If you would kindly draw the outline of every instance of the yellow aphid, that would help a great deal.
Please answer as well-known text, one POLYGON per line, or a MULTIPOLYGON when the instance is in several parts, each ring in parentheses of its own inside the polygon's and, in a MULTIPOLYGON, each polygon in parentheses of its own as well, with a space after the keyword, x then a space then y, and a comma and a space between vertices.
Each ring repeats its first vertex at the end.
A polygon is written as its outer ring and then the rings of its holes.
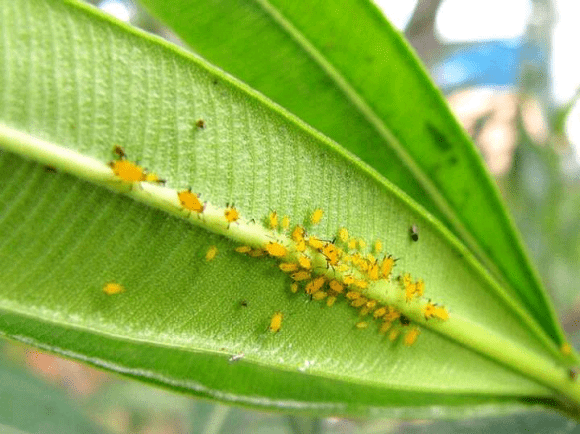
POLYGON ((286 215, 282 218, 281 225, 282 229, 285 231, 287 231, 289 228, 290 224, 290 220, 288 216, 286 215))
POLYGON ((342 272, 348 271, 351 268, 347 265, 349 264, 342 263, 338 265, 337 270, 337 271, 342 272))
POLYGON ((374 309, 376 307, 377 303, 377 301, 375 300, 370 300, 366 303, 366 307, 370 309, 374 309))
POLYGON ((367 245, 365 241, 363 239, 359 239, 358 242, 359 247, 362 251, 363 250, 365 249, 367 245))
POLYGON ((201 213, 205 210, 205 205, 201 203, 199 199, 199 195, 191 192, 191 188, 177 193, 179 199, 182 207, 185 209, 199 213, 201 213))
POLYGON ((298 270, 298 264, 294 263, 281 263, 280 262, 279 267, 283 272, 293 272, 298 270))
POLYGON ((313 225, 317 225, 321 220, 323 217, 323 210, 321 209, 316 209, 312 214, 310 217, 310 220, 313 225))
POLYGON ((377 254, 381 252, 383 248, 382 242, 380 240, 376 240, 374 244, 374 250, 377 254))
POLYGON ((252 250, 251 247, 247 246, 240 246, 236 248, 235 247, 235 251, 239 253, 248 253, 252 250))
POLYGON ((343 227, 341 228, 340 228, 338 232, 338 236, 339 240, 345 243, 348 241, 349 234, 347 229, 343 227))
POLYGON ((425 318, 427 320, 434 316, 435 311, 436 307, 433 303, 429 302, 423 307, 422 311, 425 318))
POLYGON ((371 264, 368 270, 368 275, 371 280, 378 280, 379 278, 379 266, 376 262, 372 264, 371 264))
POLYGON ((282 257, 286 255, 287 253, 287 249, 282 245, 278 243, 274 242, 270 242, 266 245, 265 249, 268 253, 270 256, 277 257, 282 257))
POLYGON ((146 174, 144 169, 136 164, 127 160, 117 160, 109 162, 109 164, 115 176, 128 183, 146 181, 146 174))
POLYGON ((356 308, 361 307, 366 304, 367 300, 365 297, 359 297, 351 302, 351 306, 356 307, 356 308))
POLYGON ((390 322, 394 321, 399 318, 400 318, 401 315, 400 312, 396 311, 397 310, 390 308, 384 316, 383 319, 386 321, 390 322))
POLYGON ((352 250, 356 249, 357 243, 356 239, 351 239, 348 243, 348 249, 352 250))
POLYGON ((248 252, 248 255, 252 257, 257 257, 264 256, 266 253, 266 251, 262 249, 255 249, 248 252))
POLYGON ((299 271, 297 272, 292 274, 291 276, 293 280, 297 281, 301 281, 310 279, 311 275, 310 274, 308 271, 299 271))
POLYGON ((327 297, 328 294, 326 292, 322 291, 317 291, 319 292, 315 292, 312 296, 313 299, 318 301, 322 300, 327 297))
POLYGON ((312 266, 311 260, 307 257, 302 255, 298 257, 298 262, 300 266, 301 267, 307 270, 311 270, 312 266))
POLYGON ((393 323, 389 321, 384 321, 379 330, 380 335, 381 334, 384 334, 391 328, 393 323))
POLYGON ((293 230, 291 234, 291 237, 293 241, 297 243, 302 240, 304 239, 304 235, 305 231, 303 227, 299 225, 297 225, 293 230))
POLYGON ((278 332, 281 328, 282 318, 283 320, 283 314, 280 312, 275 312, 271 319, 269 328, 270 332, 274 333, 278 332))
POLYGON ((346 298, 350 300, 355 300, 361 297, 361 293, 354 291, 350 291, 345 294, 346 298))
POLYGON ((292 293, 297 293, 298 289, 298 284, 296 283, 292 283, 290 289, 292 293))
POLYGON ((278 228, 278 216, 276 211, 272 211, 269 215, 269 224, 270 228, 274 230, 278 228))
POLYGON ((567 356, 571 355, 572 351, 572 348, 570 344, 568 343, 563 343, 560 349, 561 353, 565 356, 567 356))
POLYGON ((321 250, 324 246, 324 243, 316 237, 314 236, 310 236, 308 239, 308 243, 310 246, 311 247, 317 250, 321 250))
POLYGON ((307 294, 313 294, 320 290, 324 285, 325 281, 325 277, 321 276, 314 279, 306 285, 306 286, 305 290, 307 294))
POLYGON ((361 321, 355 324, 355 326, 359 329, 363 329, 368 327, 368 323, 364 321, 361 321))
POLYGON ((412 346, 415 342, 421 331, 417 328, 413 328, 407 332, 404 338, 404 342, 406 346, 412 346))
POLYGON ((411 301, 416 290, 416 285, 412 283, 409 283, 405 285, 405 292, 406 302, 410 302, 411 301))
POLYGON ((339 282, 336 280, 331 280, 329 283, 329 285, 330 289, 336 293, 342 293, 344 290, 344 285, 339 282))
POLYGON ((145 177, 145 181, 151 183, 165 184, 166 182, 166 180, 159 178, 157 174, 153 173, 147 173, 145 177))
POLYGON ((121 285, 117 283, 111 282, 108 283, 103 286, 103 292, 104 292, 108 295, 113 295, 121 293, 125 291, 125 288, 121 285))
POLYGON ((348 275, 343 277, 343 281, 345 285, 349 285, 354 284, 354 283, 356 279, 352 276, 348 275))
POLYGON ((296 251, 300 252, 304 252, 306 249, 306 244, 304 239, 301 240, 295 243, 295 247, 296 251))
POLYGON ((367 281, 363 280, 358 280, 357 278, 354 283, 355 286, 361 289, 365 289, 368 288, 369 284, 367 281))
POLYGON ((338 262, 339 258, 338 254, 339 252, 337 248, 334 244, 330 243, 327 243, 323 248, 321 253, 325 256, 326 259, 328 264, 332 266, 336 265, 338 262))
POLYGON ((380 274, 382 278, 387 279, 388 279, 395 263, 395 261, 393 257, 389 255, 382 260, 380 268, 380 274))
POLYGON ((230 224, 238 220, 240 216, 240 215, 237 209, 232 205, 233 206, 227 206, 226 210, 224 211, 224 215, 227 222, 230 224))
POLYGON ((397 329, 393 329, 389 334, 388 339, 392 342, 396 340, 399 334, 399 330, 397 329))
POLYGON ((218 251, 217 247, 212 245, 208 250, 206 253, 205 257, 206 261, 210 261, 214 259, 218 252, 218 251))
POLYGON ((359 316, 362 317, 366 316, 372 310, 365 306, 359 312, 359 316))
POLYGON ((445 307, 441 306, 439 306, 435 308, 435 310, 433 316, 442 320, 445 321, 449 319, 449 314, 445 307))
POLYGON ((331 307, 336 301, 336 296, 329 296, 327 299, 326 303, 328 307, 331 307))
POLYGON ((383 316, 387 313, 387 309, 386 307, 382 307, 374 311, 373 316, 375 319, 379 318, 383 316))
POLYGON ((420 279, 416 282, 415 287, 415 293, 417 297, 422 297, 424 293, 425 289, 425 284, 423 280, 421 279, 420 279))

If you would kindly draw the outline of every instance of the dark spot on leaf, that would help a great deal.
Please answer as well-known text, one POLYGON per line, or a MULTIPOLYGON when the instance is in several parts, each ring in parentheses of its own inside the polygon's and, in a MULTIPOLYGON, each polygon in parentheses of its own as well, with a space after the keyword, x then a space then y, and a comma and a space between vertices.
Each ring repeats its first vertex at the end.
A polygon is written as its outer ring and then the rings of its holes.
POLYGON ((435 127, 431 123, 427 123, 426 127, 428 132, 433 139, 433 141, 437 147, 443 151, 449 151, 452 147, 452 145, 442 133, 435 127))

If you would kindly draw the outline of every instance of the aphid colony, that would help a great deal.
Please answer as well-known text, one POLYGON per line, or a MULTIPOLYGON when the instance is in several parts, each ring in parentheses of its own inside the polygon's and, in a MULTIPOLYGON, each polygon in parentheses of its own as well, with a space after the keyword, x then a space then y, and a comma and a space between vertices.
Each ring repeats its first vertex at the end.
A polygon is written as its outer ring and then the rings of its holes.
MULTIPOLYGON (((396 261, 391 255, 384 255, 379 259, 372 253, 363 254, 360 250, 367 246, 363 239, 350 239, 347 228, 341 228, 335 241, 322 240, 313 235, 308 235, 305 227, 297 224, 290 233, 289 241, 285 243, 281 241, 269 241, 259 249, 244 245, 236 248, 237 252, 253 257, 269 256, 279 261, 278 268, 283 272, 288 274, 292 282, 289 289, 295 294, 301 289, 313 300, 324 301, 329 308, 341 299, 357 310, 361 320, 354 325, 356 329, 366 329, 371 323, 364 318, 380 321, 379 332, 384 335, 389 331, 388 338, 394 342, 401 333, 402 328, 410 326, 411 320, 395 307, 382 304, 364 292, 371 284, 382 279, 390 280, 396 261)), ((414 281, 408 272, 397 277, 404 298, 407 303, 423 297, 425 290, 425 282, 421 279, 414 281)), ((425 320, 436 319, 445 321, 450 317, 445 307, 427 301, 421 309, 425 320)), ((407 347, 413 345, 420 333, 420 328, 410 327, 402 340, 407 347)), ((281 329, 282 314, 278 312, 271 318, 270 331, 277 332, 281 329)), ((266 220, 267 227, 274 230, 278 229, 278 217, 274 210, 266 220)), ((310 217, 310 222, 314 225, 319 223, 323 215, 323 211, 317 208, 310 217)), ((381 241, 376 241, 373 246, 374 253, 379 254, 383 247, 381 241)), ((276 232, 272 232, 272 237, 276 239, 276 232)))
MULTIPOLYGON (((333 241, 323 240, 313 235, 308 235, 305 226, 297 225, 290 231, 290 237, 284 236, 285 241, 278 240, 279 229, 286 233, 290 228, 290 220, 288 216, 279 217, 276 211, 271 211, 264 222, 272 240, 259 247, 240 245, 234 251, 253 257, 269 256, 279 261, 278 268, 288 274, 292 282, 289 289, 295 294, 302 288, 311 300, 324 301, 329 308, 342 299, 358 311, 361 320, 354 325, 356 329, 365 329, 370 325, 367 319, 380 321, 379 333, 388 335, 389 340, 396 341, 403 327, 409 327, 412 321, 394 306, 383 304, 369 296, 367 290, 369 286, 380 280, 390 281, 396 261, 391 255, 375 256, 381 254, 383 247, 381 240, 374 241, 372 252, 363 253, 367 246, 364 240, 350 237, 347 228, 341 228, 333 241)), ((148 172, 136 163, 128 161, 124 150, 117 145, 113 150, 118 158, 109 163, 114 175, 123 182, 131 185, 143 182, 165 183, 157 175, 148 172)), ((426 283, 421 279, 414 281, 408 272, 396 277, 406 303, 423 297, 426 283)), ((201 217, 206 209, 206 203, 201 201, 200 194, 192 192, 191 188, 177 192, 177 198, 182 209, 201 217)), ((423 304, 422 311, 425 320, 436 319, 444 321, 450 318, 446 308, 430 302, 423 304)), ((222 214, 228 228, 240 219, 240 212, 231 204, 227 204, 222 214)), ((410 327, 402 340, 407 347, 413 345, 420 333, 420 328, 410 327)), ((271 318, 269 328, 272 333, 281 331, 283 314, 277 311, 271 318)), ((320 223, 324 216, 323 210, 319 208, 313 211, 309 218, 309 224, 314 226, 320 223)), ((205 255, 206 261, 212 261, 218 253, 216 246, 210 246, 205 255)), ((109 294, 121 292, 120 285, 108 284, 103 290, 109 294)), ((411 234, 414 241, 417 233, 415 227, 411 234)))

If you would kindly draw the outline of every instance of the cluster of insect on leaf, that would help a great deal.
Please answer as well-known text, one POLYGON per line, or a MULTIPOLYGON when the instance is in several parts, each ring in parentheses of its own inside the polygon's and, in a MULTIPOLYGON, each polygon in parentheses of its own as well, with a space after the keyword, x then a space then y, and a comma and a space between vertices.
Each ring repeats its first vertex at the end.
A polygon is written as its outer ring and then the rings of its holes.
MULTIPOLYGON (((286 215, 279 217, 276 211, 271 211, 263 221, 265 229, 269 231, 271 241, 265 241, 258 246, 240 245, 234 250, 253 258, 268 257, 279 261, 278 268, 289 276, 291 293, 297 293, 302 289, 307 297, 314 301, 325 302, 327 307, 331 307, 341 299, 357 310, 360 320, 353 326, 357 329, 366 329, 370 323, 367 318, 381 322, 378 328, 379 333, 388 335, 389 341, 396 341, 404 328, 408 328, 403 339, 405 345, 412 346, 421 332, 418 326, 409 327, 413 322, 395 306, 380 301, 369 295, 368 287, 381 280, 390 281, 397 260, 390 254, 382 254, 383 242, 376 239, 371 251, 365 253, 368 244, 364 239, 351 237, 347 228, 341 227, 333 241, 321 239, 314 235, 309 235, 306 226, 298 224, 290 231, 291 219, 286 215)), ((117 158, 109 163, 114 176, 122 182, 131 186, 142 183, 166 184, 154 173, 150 172, 128 159, 123 147, 115 146, 114 152, 117 158)), ((409 273, 404 273, 395 278, 407 304, 424 296, 425 282, 421 279, 414 281, 409 273)), ((202 202, 200 193, 195 193, 189 188, 176 192, 180 207, 188 212, 201 218, 206 210, 207 202, 202 202)), ((428 301, 423 304, 422 310, 425 320, 433 318, 444 321, 450 318, 446 308, 428 301)), ((233 204, 226 204, 222 215, 227 227, 240 221, 240 212, 233 204)), ((276 333, 282 329, 283 312, 277 311, 270 318, 269 332, 276 333)), ((308 220, 309 228, 318 225, 324 217, 324 211, 319 208, 312 210, 308 220)), ((109 283, 103 289, 108 295, 123 292, 121 285, 109 283)), ((217 247, 213 245, 206 251, 205 260, 209 262, 215 259, 218 253, 217 247)), ((418 229, 414 224, 410 229, 411 240, 418 241, 418 229)))

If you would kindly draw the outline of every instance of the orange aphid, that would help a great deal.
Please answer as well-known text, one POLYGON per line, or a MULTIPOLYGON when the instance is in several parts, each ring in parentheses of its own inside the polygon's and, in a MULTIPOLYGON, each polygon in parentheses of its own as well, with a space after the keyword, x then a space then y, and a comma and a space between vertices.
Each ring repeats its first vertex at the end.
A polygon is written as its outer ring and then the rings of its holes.
POLYGON ((331 243, 327 243, 323 248, 321 253, 324 255, 329 265, 333 266, 337 264, 339 259, 339 251, 335 245, 331 243))
POLYGON ((278 216, 276 211, 272 211, 269 215, 269 224, 270 228, 274 230, 278 228, 278 216))
POLYGON ((304 237, 305 231, 303 227, 299 225, 297 225, 292 232, 291 235, 292 240, 297 243, 302 240, 304 239, 304 237))
POLYGON ((227 205, 226 210, 225 209, 224 214, 226 221, 227 219, 228 225, 238 220, 240 216, 239 212, 238 211, 233 205, 231 206, 227 205))
POLYGON ((410 302, 411 301, 416 290, 416 285, 413 283, 409 283, 405 285, 405 292, 406 302, 410 302))
POLYGON ((361 296, 362 297, 360 297, 356 299, 351 302, 351 306, 356 307, 356 308, 361 307, 366 304, 367 300, 366 298, 361 296))
POLYGON ((300 266, 301 267, 307 270, 309 270, 312 268, 312 264, 310 259, 307 257, 302 255, 298 257, 298 262, 300 266))
POLYGON ((336 301, 336 296, 329 296, 327 299, 326 303, 328 307, 331 307, 336 301))
POLYGON ((436 305, 430 302, 429 302, 423 307, 422 311, 425 318, 427 320, 434 316, 436 305))
POLYGON ((376 319, 383 316, 387 313, 387 309, 386 307, 382 307, 374 311, 373 316, 376 319))
POLYGON ((309 272, 307 271, 299 271, 297 272, 292 274, 291 277, 293 280, 297 281, 301 281, 310 279, 311 276, 309 272))
POLYGON ((288 216, 286 215, 282 218, 281 225, 282 229, 285 231, 287 231, 289 228, 290 224, 290 220, 288 216))
POLYGON ((380 335, 381 334, 384 334, 391 328, 393 323, 389 321, 384 321, 379 330, 380 335))
POLYGON ((320 290, 324 285, 326 279, 322 276, 321 276, 314 279, 306 285, 305 291, 309 294, 313 294, 320 290))
POLYGON ((361 329, 367 328, 368 326, 368 322, 362 321, 359 322, 355 324, 356 328, 361 329))
POLYGON ((388 279, 394 266, 395 262, 395 261, 393 257, 389 255, 389 256, 384 257, 381 263, 380 268, 380 274, 382 278, 388 279))
POLYGON ((313 225, 317 225, 321 220, 323 217, 323 210, 321 209, 316 209, 312 214, 310 217, 310 220, 313 225))
POLYGON ((312 297, 314 300, 318 301, 322 300, 327 297, 328 294, 324 291, 318 291, 313 294, 312 297))
POLYGON ((419 279, 415 284, 415 293, 416 297, 422 297, 424 293, 425 289, 425 284, 423 280, 421 279, 419 279))
POLYGON ((145 181, 151 183, 165 184, 166 182, 166 180, 159 178, 157 174, 153 173, 147 173, 145 176, 145 181))
POLYGON ((304 239, 301 240, 295 243, 295 250, 299 252, 304 252, 306 249, 306 244, 304 239))
POLYGON ((128 183, 146 181, 146 174, 144 169, 136 164, 127 160, 117 160, 109 162, 109 166, 110 166, 115 176, 119 178, 123 181, 128 183))
POLYGON ((378 280, 379 278, 379 266, 376 262, 372 264, 371 264, 368 270, 368 275, 371 280, 378 280))
POLYGON ((251 257, 257 257, 264 256, 266 253, 266 251, 262 249, 255 249, 250 251, 249 250, 248 255, 251 257))
POLYGON ((441 306, 437 306, 434 311, 433 316, 442 320, 445 321, 449 319, 449 314, 445 307, 441 306))
POLYGON ((404 342, 406 346, 410 346, 414 344, 416 340, 420 333, 420 330, 417 328, 413 328, 407 332, 404 338, 404 342))
POLYGON ((217 247, 212 245, 208 250, 205 257, 206 261, 210 261, 214 259, 218 252, 218 251, 217 247))
POLYGON ((280 262, 279 267, 283 272, 293 272, 298 270, 298 264, 294 263, 281 263, 280 262))
POLYGON ((270 256, 277 257, 282 257, 286 255, 287 253, 287 249, 282 245, 278 243, 274 242, 270 242, 266 245, 265 249, 268 253, 270 256))
POLYGON ((360 292, 352 291, 348 291, 345 296, 346 296, 347 299, 351 300, 355 300, 361 297, 361 293, 360 292))
POLYGON ((342 293, 344 290, 344 285, 339 282, 336 280, 331 280, 329 283, 329 285, 330 289, 336 293, 342 293))
POLYGON ((293 284, 292 282, 290 289, 292 293, 297 293, 298 289, 298 284, 294 282, 293 284))
POLYGON ((394 321, 399 318, 400 318, 401 315, 400 312, 396 311, 396 310, 392 308, 387 310, 387 312, 383 317, 384 320, 390 322, 394 321))
POLYGON ((182 207, 185 209, 199 213, 203 212, 205 208, 205 204, 202 204, 199 199, 199 195, 191 192, 191 188, 177 193, 179 199, 182 207))
POLYGON ((399 335, 399 330, 397 329, 392 329, 388 337, 391 342, 395 341, 399 335))
POLYGON ((121 285, 117 283, 111 282, 108 283, 103 286, 103 292, 104 292, 108 295, 113 295, 121 293, 125 291, 125 288, 121 285))
POLYGON ((367 281, 363 280, 361 280, 355 279, 354 284, 357 287, 361 289, 365 289, 368 288, 369 284, 367 281))
POLYGON ((240 246, 236 248, 235 247, 235 251, 239 253, 248 253, 253 249, 249 246, 240 246))
POLYGON ((324 243, 316 237, 314 236, 310 236, 308 239, 308 243, 310 246, 311 247, 317 250, 321 250, 324 246, 324 243))
POLYGON ((283 314, 280 312, 275 312, 271 319, 269 328, 270 332, 274 333, 278 332, 281 328, 282 318, 283 320, 283 314))

